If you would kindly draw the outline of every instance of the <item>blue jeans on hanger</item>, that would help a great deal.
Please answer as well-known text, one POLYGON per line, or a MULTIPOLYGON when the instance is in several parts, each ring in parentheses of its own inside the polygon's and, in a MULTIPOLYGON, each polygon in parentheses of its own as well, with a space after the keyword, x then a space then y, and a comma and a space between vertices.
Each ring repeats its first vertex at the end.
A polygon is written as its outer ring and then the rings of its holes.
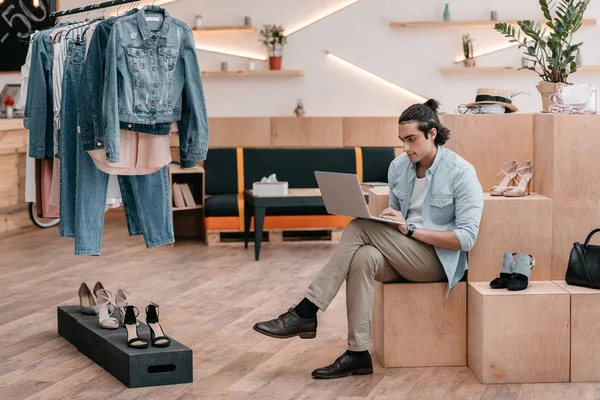
MULTIPOLYGON (((79 85, 85 48, 85 44, 79 45, 73 42, 69 44, 63 84, 62 111, 64 116, 61 127, 61 236, 75 237, 75 255, 99 255, 101 251, 105 209, 109 175, 97 169, 90 155, 84 150, 82 138, 77 129, 78 123, 78 109, 90 106, 89 102, 85 103, 78 101, 79 85)), ((167 166, 153 174, 137 176, 118 176, 124 207, 128 229, 131 236, 143 234, 146 246, 150 248, 174 242, 171 214, 171 202, 167 166)))

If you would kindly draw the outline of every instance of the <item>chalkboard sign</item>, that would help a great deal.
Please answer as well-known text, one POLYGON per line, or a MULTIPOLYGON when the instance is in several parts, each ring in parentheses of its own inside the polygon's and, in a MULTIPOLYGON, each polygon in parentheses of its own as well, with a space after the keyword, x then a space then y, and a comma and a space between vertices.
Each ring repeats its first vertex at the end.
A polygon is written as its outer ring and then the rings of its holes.
POLYGON ((22 65, 24 64, 28 47, 28 43, 27 39, 31 33, 37 30, 41 30, 54 24, 54 22, 50 17, 51 12, 56 11, 56 0, 5 0, 0 6, 0 71, 10 71, 19 72, 22 65))

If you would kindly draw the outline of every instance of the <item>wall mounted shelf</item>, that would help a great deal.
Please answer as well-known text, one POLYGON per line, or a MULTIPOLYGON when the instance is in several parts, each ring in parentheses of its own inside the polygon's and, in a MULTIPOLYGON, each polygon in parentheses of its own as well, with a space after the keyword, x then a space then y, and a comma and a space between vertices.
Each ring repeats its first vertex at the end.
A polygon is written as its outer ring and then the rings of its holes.
POLYGON ((304 76, 305 71, 301 70, 261 70, 259 71, 203 71, 202 74, 203 77, 219 76, 222 77, 253 77, 260 76, 264 77, 273 76, 304 76))
MULTIPOLYGON (((423 28, 436 28, 434 29, 443 28, 493 28, 496 23, 500 22, 504 22, 508 24, 517 25, 517 20, 502 20, 494 21, 488 20, 478 21, 437 21, 393 22, 389 23, 391 28, 401 29, 408 28, 414 29, 423 28)), ((583 26, 595 26, 598 20, 594 19, 585 19, 581 22, 583 26)))
POLYGON ((240 25, 238 26, 210 26, 206 27, 194 28, 193 31, 198 32, 256 32, 256 27, 248 25, 240 25))
MULTIPOLYGON (((486 73, 497 73, 518 72, 519 67, 504 66, 500 67, 457 67, 441 68, 439 72, 446 74, 463 74, 486 73)), ((577 72, 589 72, 600 71, 600 66, 582 66, 577 69, 577 72)))

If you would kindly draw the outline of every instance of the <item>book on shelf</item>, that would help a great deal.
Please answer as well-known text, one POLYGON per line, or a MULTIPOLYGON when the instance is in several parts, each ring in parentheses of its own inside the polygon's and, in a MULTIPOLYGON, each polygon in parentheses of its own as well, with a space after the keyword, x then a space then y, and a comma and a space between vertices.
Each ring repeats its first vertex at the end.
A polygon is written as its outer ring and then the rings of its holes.
POLYGON ((187 183, 183 183, 182 185, 181 183, 181 189, 185 203, 187 207, 192 207, 196 206, 196 203, 194 199, 193 195, 189 186, 187 183))
POLYGON ((186 206, 185 203, 181 185, 176 183, 173 183, 173 198, 174 204, 176 208, 181 208, 186 206))

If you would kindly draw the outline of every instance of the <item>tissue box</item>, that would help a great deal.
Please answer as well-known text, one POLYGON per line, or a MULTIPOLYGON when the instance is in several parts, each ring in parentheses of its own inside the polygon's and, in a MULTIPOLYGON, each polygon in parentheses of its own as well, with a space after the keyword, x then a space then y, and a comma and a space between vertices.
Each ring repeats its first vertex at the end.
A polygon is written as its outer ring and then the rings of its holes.
POLYGON ((269 196, 288 195, 288 182, 277 182, 269 183, 257 182, 253 182, 253 194, 256 196, 269 196))

